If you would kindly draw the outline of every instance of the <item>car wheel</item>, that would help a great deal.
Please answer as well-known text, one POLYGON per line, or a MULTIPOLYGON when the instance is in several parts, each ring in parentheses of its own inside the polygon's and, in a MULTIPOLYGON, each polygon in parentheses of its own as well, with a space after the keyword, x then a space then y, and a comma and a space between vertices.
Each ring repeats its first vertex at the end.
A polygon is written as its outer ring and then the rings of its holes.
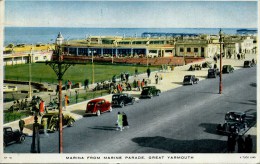
POLYGON ((131 105, 133 105, 135 101, 133 98, 131 101, 131 105))
POLYGON ((156 96, 159 96, 159 91, 157 91, 156 94, 156 96))
POLYGON ((21 135, 19 138, 18 142, 21 143, 25 141, 25 135, 21 135))
POLYGON ((112 112, 112 106, 110 106, 109 112, 112 112))
POLYGON ((99 109, 96 114, 98 116, 100 116, 101 113, 99 109))
POLYGON ((120 102, 120 106, 121 108, 125 106, 124 102, 122 102, 124 101, 120 102))
POLYGON ((51 125, 50 127, 50 131, 53 132, 55 132, 57 129, 55 125, 51 125))
POLYGON ((149 95, 149 98, 152 98, 153 96, 151 92, 149 95))
POLYGON ((73 122, 72 120, 68 122, 68 127, 72 127, 74 124, 74 120, 73 122))

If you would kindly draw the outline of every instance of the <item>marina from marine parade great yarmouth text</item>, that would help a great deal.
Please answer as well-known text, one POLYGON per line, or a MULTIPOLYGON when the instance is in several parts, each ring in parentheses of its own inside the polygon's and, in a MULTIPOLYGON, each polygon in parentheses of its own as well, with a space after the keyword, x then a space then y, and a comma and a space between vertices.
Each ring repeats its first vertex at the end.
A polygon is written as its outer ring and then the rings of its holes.
MULTIPOLYGON (((11 43, 14 44, 19 44, 23 43, 28 44, 35 44, 40 42, 43 43, 54 43, 58 33, 61 32, 66 40, 84 39, 89 36, 116 36, 135 37, 139 37, 145 32, 168 33, 182 33, 203 34, 218 35, 219 28, 85 28, 81 27, 77 28, 63 27, 5 27, 4 32, 4 47, 11 43)), ((236 34, 238 29, 242 28, 222 28, 222 31, 226 34, 236 34)), ((247 28, 250 30, 258 30, 253 28, 247 28)))

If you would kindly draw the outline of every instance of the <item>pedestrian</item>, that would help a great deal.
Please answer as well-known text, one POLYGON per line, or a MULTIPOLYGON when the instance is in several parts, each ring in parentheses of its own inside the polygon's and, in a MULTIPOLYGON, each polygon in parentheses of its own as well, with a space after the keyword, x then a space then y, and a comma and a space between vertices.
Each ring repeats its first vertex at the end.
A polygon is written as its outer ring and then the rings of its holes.
POLYGON ((141 83, 141 88, 143 91, 143 87, 145 86, 145 79, 143 79, 141 83))
POLYGON ((56 88, 56 96, 59 92, 59 85, 57 85, 56 88))
POLYGON ((69 101, 69 96, 67 95, 66 94, 64 99, 65 105, 65 109, 66 109, 70 102, 69 101))
POLYGON ((39 105, 39 115, 42 116, 45 111, 45 105, 43 100, 41 98, 39 105))
POLYGON ((125 128, 123 127, 129 128, 128 119, 127 121, 127 116, 123 111, 122 114, 123 128, 125 128))
POLYGON ((156 72, 155 77, 155 83, 158 84, 158 80, 159 78, 156 72))
POLYGON ((245 139, 245 153, 252 153, 253 142, 250 133, 245 139))
POLYGON ((149 67, 147 70, 147 75, 149 79, 151 72, 150 68, 149 67))
POLYGON ((136 79, 134 79, 133 84, 133 88, 137 88, 137 83, 136 79))
POLYGON ((78 103, 78 91, 75 91, 75 96, 76 94, 75 98, 76 96, 76 103, 78 103))
POLYGON ((117 120, 117 130, 118 130, 122 131, 123 129, 123 117, 121 113, 119 112, 118 111, 117 120))
POLYGON ((25 121, 21 119, 20 118, 19 123, 20 133, 23 133, 23 130, 25 126, 25 121))
POLYGON ((122 72, 120 76, 121 78, 121 82, 122 82, 124 77, 123 73, 122 72))
POLYGON ((129 79, 129 73, 127 73, 125 74, 126 80, 127 83, 129 79))
POLYGON ((235 135, 231 134, 228 135, 227 146, 227 152, 229 153, 233 153, 235 150, 235 146, 236 142, 235 135))
POLYGON ((65 83, 65 89, 67 92, 68 86, 68 81, 69 81, 68 79, 65 83))
POLYGON ((85 91, 87 89, 89 89, 88 84, 89 86, 89 79, 85 79, 84 84, 85 91))
POLYGON ((138 68, 135 68, 135 77, 138 76, 138 68))
POLYGON ((68 84, 69 92, 72 88, 72 83, 69 79, 68 81, 68 84))
POLYGON ((113 75, 112 80, 113 83, 116 83, 116 75, 113 75))
POLYGON ((242 136, 243 135, 239 135, 237 142, 238 144, 238 153, 243 153, 244 151, 244 146, 245 142, 242 136))
POLYGON ((142 90, 141 89, 141 82, 139 78, 137 82, 138 91, 142 90))

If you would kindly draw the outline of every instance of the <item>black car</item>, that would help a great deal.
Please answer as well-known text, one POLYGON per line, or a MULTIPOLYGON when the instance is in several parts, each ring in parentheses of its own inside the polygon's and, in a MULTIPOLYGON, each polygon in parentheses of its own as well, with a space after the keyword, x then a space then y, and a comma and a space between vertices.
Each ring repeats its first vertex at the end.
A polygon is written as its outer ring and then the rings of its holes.
POLYGON ((162 91, 158 89, 154 86, 147 86, 142 88, 144 89, 142 90, 140 98, 152 98, 154 96, 159 96, 159 95, 161 92, 162 91))
POLYGON ((222 133, 227 134, 232 133, 239 134, 243 129, 244 131, 248 128, 248 124, 246 120, 246 114, 244 112, 240 112, 232 111, 231 112, 227 112, 225 115, 225 123, 223 125, 219 124, 216 129, 218 133, 222 133))
POLYGON ((194 76, 196 75, 185 75, 183 81, 183 85, 189 85, 198 84, 196 83, 200 80, 194 76))
POLYGON ((249 68, 253 66, 252 62, 248 60, 247 60, 245 61, 244 62, 244 68, 249 68))
POLYGON ((112 97, 112 106, 118 106, 123 107, 127 104, 134 104, 135 98, 130 95, 130 94, 125 93, 122 93, 118 94, 114 94, 112 97))
POLYGON ((228 73, 232 73, 234 70, 234 68, 230 65, 223 65, 222 70, 222 72, 223 74, 228 73))
MULTIPOLYGON (((46 127, 48 129, 45 129, 49 132, 56 132, 54 131, 58 130, 59 126, 59 113, 55 112, 53 113, 48 113, 42 116, 40 127, 39 129, 40 133, 44 132, 44 129, 45 119, 47 124, 46 127)), ((68 115, 62 115, 62 126, 68 126, 70 127, 74 125, 75 119, 71 116, 67 114, 68 115)))
POLYGON ((216 78, 219 73, 218 74, 218 69, 208 69, 208 73, 207 77, 210 78, 216 78))
POLYGON ((5 127, 3 128, 4 140, 4 147, 11 143, 15 142, 22 143, 25 139, 25 134, 21 133, 19 130, 15 130, 13 131, 11 127, 5 127))

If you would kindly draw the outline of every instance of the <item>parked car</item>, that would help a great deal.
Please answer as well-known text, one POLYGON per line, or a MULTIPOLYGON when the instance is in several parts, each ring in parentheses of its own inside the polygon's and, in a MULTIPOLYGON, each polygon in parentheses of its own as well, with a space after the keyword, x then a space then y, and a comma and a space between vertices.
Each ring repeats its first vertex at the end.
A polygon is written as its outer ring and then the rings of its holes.
POLYGON ((17 90, 17 86, 8 85, 4 85, 3 87, 3 91, 4 93, 9 92, 16 92, 17 90))
POLYGON ((4 146, 5 148, 8 144, 16 142, 19 143, 21 143, 25 141, 25 134, 22 133, 18 130, 12 130, 12 128, 10 127, 5 127, 3 128, 4 142, 4 146))
MULTIPOLYGON (((41 129, 38 131, 43 132, 44 130, 44 121, 46 118, 47 124, 47 131, 50 132, 54 132, 58 130, 59 128, 59 113, 55 112, 51 113, 48 113, 42 116, 40 127, 39 129, 41 129)), ((75 119, 71 116, 67 114, 68 115, 62 115, 62 125, 65 126, 66 126, 70 127, 74 125, 75 119)))
POLYGON ((224 134, 228 134, 233 133, 238 134, 242 131, 240 130, 246 130, 248 126, 248 124, 245 118, 246 118, 246 114, 243 112, 237 112, 231 111, 233 112, 227 112, 225 115, 225 121, 223 125, 219 124, 218 123, 217 129, 216 129, 218 133, 224 134))
POLYGON ((190 85, 197 84, 199 80, 199 79, 194 76, 196 75, 185 75, 183 81, 183 85, 190 85))
POLYGON ((159 95, 161 92, 162 91, 158 89, 154 86, 147 86, 142 88, 144 89, 142 90, 140 98, 148 98, 146 97, 151 98, 154 96, 159 96, 159 95))
POLYGON ((125 93, 121 93, 119 94, 114 94, 112 97, 112 106, 118 106, 123 107, 127 104, 134 104, 135 98, 129 94, 125 93))
POLYGON ((245 61, 244 62, 244 68, 249 68, 253 66, 252 62, 248 60, 247 60, 245 61))
POLYGON ((234 69, 231 65, 223 65, 222 70, 223 75, 225 73, 231 73, 235 70, 234 69))
POLYGON ((88 102, 85 113, 87 115, 95 115, 99 116, 101 113, 108 112, 112 112, 112 104, 108 101, 102 98, 98 98, 93 100, 92 100, 88 102))
POLYGON ((207 77, 210 78, 216 78, 217 76, 218 74, 219 76, 219 70, 217 69, 208 69, 208 73, 207 77))

